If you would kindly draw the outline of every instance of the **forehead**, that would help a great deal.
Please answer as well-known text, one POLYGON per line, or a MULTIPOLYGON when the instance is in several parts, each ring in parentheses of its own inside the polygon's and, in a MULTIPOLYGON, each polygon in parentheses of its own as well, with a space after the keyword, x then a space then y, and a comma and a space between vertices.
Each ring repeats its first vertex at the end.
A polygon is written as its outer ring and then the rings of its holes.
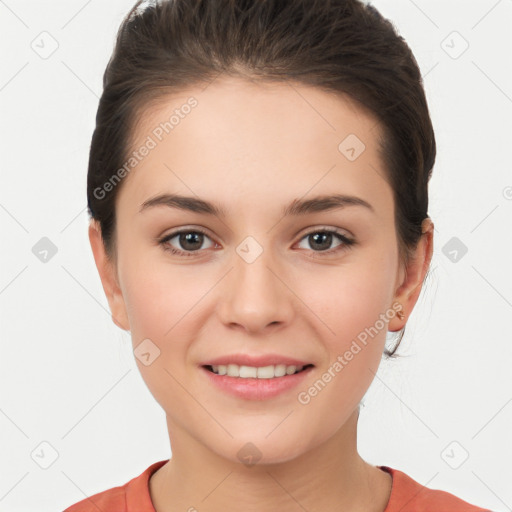
POLYGON ((270 140, 272 135, 280 134, 277 144, 283 139, 291 136, 295 139, 323 136, 329 132, 339 137, 346 131, 354 133, 371 144, 371 138, 380 136, 380 125, 376 117, 370 111, 346 94, 332 92, 292 81, 280 82, 258 82, 236 77, 218 77, 208 84, 189 88, 156 99, 143 105, 138 114, 138 121, 133 130, 136 142, 152 132, 159 139, 159 125, 170 121, 172 134, 176 135, 184 131, 183 127, 192 123, 194 131, 205 130, 214 139, 234 134, 241 145, 245 132, 252 138, 256 131, 267 133, 270 140), (247 128, 242 133, 239 128, 247 128))
POLYGON ((298 198, 313 189, 315 193, 331 192, 333 188, 341 188, 343 192, 364 195, 378 195, 386 185, 379 149, 380 125, 374 117, 347 96, 326 92, 317 88, 289 82, 269 83, 255 83, 240 78, 216 78, 206 87, 193 87, 161 98, 141 111, 134 132, 132 151, 149 147, 127 176, 126 194, 135 208, 151 195, 164 191, 183 192, 230 202, 235 197, 257 202, 282 198, 285 192, 298 198))

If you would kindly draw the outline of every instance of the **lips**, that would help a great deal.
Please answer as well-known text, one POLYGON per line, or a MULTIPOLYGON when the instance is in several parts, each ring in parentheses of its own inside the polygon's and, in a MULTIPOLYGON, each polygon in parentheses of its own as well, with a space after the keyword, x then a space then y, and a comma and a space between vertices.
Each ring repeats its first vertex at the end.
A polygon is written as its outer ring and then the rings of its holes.
MULTIPOLYGON (((200 366, 201 372, 212 385, 217 389, 236 398, 246 400, 266 400, 276 397, 280 395, 284 397, 306 379, 314 370, 313 364, 306 364, 303 369, 292 374, 270 377, 267 375, 268 367, 258 367, 258 373, 261 368, 265 374, 256 378, 246 375, 244 377, 240 376, 221 375, 210 370, 212 366, 206 365, 200 366)), ((289 360, 296 361, 298 360, 283 358, 279 360, 289 360)), ((244 372, 250 371, 246 365, 244 372)), ((226 361, 226 358, 219 358, 220 361, 226 361)), ((241 364, 240 368, 241 370, 245 367, 241 364)))

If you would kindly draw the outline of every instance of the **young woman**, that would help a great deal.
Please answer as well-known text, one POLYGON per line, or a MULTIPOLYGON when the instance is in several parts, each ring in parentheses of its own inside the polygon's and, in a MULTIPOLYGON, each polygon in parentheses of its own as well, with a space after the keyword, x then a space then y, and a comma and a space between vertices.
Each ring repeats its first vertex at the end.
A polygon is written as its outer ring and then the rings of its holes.
POLYGON ((428 185, 436 155, 435 139, 418 66, 407 44, 373 7, 356 0, 173 0, 137 3, 123 21, 111 60, 107 67, 90 152, 88 176, 89 239, 115 324, 131 333, 137 365, 149 389, 166 414, 172 457, 155 463, 125 485, 101 492, 68 508, 67 512, 99 510, 106 512, 246 511, 457 512, 484 511, 449 493, 426 488, 398 469, 367 464, 357 452, 357 426, 360 404, 383 358, 395 354, 385 348, 386 332, 403 332, 427 276, 433 250, 433 224, 428 215, 428 185))

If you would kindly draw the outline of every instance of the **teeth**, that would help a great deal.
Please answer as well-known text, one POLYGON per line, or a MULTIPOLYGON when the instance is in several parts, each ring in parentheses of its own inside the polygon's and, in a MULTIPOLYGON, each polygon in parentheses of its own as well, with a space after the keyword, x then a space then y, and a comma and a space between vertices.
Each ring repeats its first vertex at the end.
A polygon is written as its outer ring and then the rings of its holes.
POLYGON ((233 377, 267 379, 297 373, 303 369, 303 366, 288 365, 273 365, 262 367, 241 366, 234 364, 230 364, 226 365, 212 365, 211 367, 214 373, 221 375, 225 375, 233 377))

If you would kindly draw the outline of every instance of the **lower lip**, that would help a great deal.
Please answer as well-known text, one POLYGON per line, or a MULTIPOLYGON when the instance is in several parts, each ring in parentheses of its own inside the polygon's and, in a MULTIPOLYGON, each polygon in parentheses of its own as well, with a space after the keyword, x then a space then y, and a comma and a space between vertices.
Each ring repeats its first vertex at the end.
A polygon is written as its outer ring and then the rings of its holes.
POLYGON ((230 377, 226 375, 219 375, 210 371, 204 367, 200 368, 207 376, 213 384, 223 391, 234 396, 250 400, 263 400, 271 398, 290 390, 297 386, 315 368, 311 366, 298 373, 269 379, 230 377))

